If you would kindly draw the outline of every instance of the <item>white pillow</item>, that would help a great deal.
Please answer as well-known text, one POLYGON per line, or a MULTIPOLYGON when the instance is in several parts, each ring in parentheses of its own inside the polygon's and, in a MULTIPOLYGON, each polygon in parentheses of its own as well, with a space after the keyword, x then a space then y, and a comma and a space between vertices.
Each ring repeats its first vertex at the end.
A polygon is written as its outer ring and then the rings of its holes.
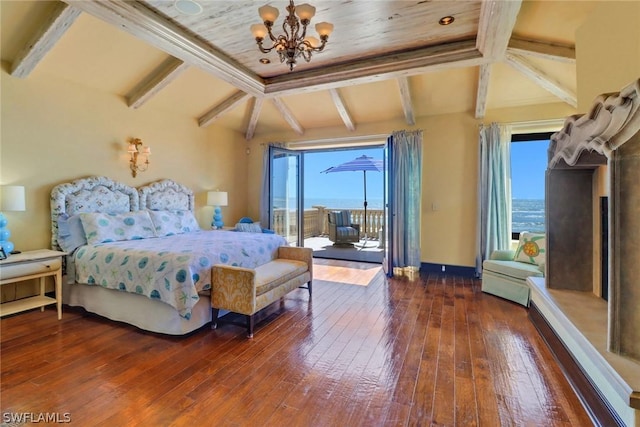
POLYGON ((147 238, 156 237, 154 227, 148 212, 146 211, 133 211, 135 212, 117 213, 83 213, 79 214, 88 244, 93 244, 127 240, 135 240, 147 238))
POLYGON ((150 210, 149 213, 155 229, 156 235, 159 237, 186 233, 201 230, 194 216, 193 212, 188 210, 168 211, 156 211, 150 210))

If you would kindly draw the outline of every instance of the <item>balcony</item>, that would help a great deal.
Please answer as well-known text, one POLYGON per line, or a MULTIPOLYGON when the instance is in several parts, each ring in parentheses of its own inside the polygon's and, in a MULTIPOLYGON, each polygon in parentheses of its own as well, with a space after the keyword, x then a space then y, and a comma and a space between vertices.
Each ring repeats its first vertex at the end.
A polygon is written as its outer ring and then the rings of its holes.
MULTIPOLYGON (((315 206, 304 210, 304 246, 314 249, 314 257, 339 259, 370 262, 381 263, 384 249, 383 241, 381 241, 384 222, 384 209, 367 209, 366 216, 366 230, 364 230, 365 209, 350 209, 352 222, 360 224, 362 240, 353 246, 334 247, 328 236, 328 212, 343 208, 330 208, 323 206, 315 206)), ((286 209, 274 209, 273 228, 276 233, 288 237, 291 244, 295 245, 298 227, 296 214, 286 209)))

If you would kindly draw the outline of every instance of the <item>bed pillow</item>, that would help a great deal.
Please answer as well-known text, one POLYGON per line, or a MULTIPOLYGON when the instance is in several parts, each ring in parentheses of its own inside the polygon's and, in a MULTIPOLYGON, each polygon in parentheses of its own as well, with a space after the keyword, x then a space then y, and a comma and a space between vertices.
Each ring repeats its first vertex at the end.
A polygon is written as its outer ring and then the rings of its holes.
POLYGON ((149 214, 147 211, 134 211, 136 212, 116 213, 83 213, 79 214, 85 233, 86 239, 89 244, 93 244, 127 240, 135 240, 156 237, 154 227, 149 214))
POLYGON ((64 213, 59 216, 58 221, 58 243, 62 250, 68 253, 71 253, 79 247, 87 244, 84 229, 81 222, 80 216, 78 215, 69 216, 68 214, 64 213))
POLYGON ((156 211, 150 210, 149 213, 155 229, 156 235, 160 237, 186 233, 201 230, 196 220, 192 211, 187 210, 167 211, 156 211))
POLYGON ((518 247, 515 254, 514 260, 517 261, 528 263, 536 265, 540 265, 545 263, 546 244, 546 235, 543 233, 539 233, 521 232, 518 247))
POLYGON ((257 233, 262 233, 262 229, 259 223, 253 222, 255 223, 237 223, 235 227, 236 231, 244 232, 257 233))

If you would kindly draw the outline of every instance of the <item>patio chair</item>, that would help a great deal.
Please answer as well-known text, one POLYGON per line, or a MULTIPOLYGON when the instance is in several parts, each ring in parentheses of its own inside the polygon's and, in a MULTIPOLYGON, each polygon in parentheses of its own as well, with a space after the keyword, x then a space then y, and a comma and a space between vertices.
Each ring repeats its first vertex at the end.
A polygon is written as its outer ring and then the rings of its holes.
POLYGON ((336 245, 350 244, 359 242, 360 238, 360 225, 351 223, 351 216, 349 210, 342 210, 338 211, 332 211, 328 213, 329 239, 336 245))

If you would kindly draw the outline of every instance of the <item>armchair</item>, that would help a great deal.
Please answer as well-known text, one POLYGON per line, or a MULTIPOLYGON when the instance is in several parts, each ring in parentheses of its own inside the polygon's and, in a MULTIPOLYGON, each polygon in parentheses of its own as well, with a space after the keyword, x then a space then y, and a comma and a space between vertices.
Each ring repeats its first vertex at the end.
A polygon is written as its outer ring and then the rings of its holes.
POLYGON ((339 211, 333 211, 328 213, 329 239, 337 245, 356 243, 360 241, 360 225, 351 223, 350 210, 341 210, 339 211))
POLYGON ((532 233, 522 232, 517 250, 498 250, 493 252, 488 260, 483 261, 483 269, 481 290, 486 293, 492 294, 528 307, 530 298, 530 289, 526 281, 527 277, 545 277, 545 256, 546 244, 545 235, 541 233, 532 233))

